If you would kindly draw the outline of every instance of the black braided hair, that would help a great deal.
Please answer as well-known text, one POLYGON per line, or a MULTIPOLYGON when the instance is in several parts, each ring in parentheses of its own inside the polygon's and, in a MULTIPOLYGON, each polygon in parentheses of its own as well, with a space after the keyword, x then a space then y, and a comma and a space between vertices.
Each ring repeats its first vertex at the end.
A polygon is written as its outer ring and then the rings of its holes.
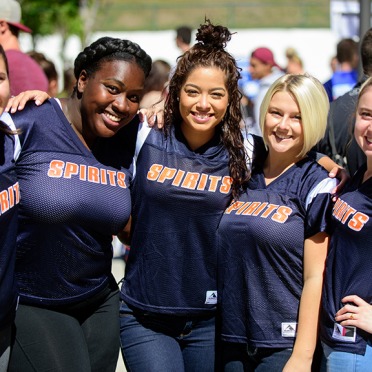
POLYGON ((217 129, 220 131, 221 140, 225 146, 229 154, 229 161, 230 175, 233 179, 232 190, 233 197, 237 198, 239 193, 250 177, 250 173, 247 168, 246 163, 246 158, 240 126, 242 120, 241 107, 241 94, 238 88, 238 81, 240 77, 240 69, 237 65, 234 57, 225 50, 226 45, 230 41, 232 34, 226 27, 218 25, 213 25, 207 18, 204 24, 200 25, 196 35, 197 43, 190 49, 178 58, 176 68, 169 84, 169 93, 166 100, 164 116, 164 131, 167 136, 172 125, 180 126, 182 122, 178 99, 182 87, 190 73, 198 67, 216 67, 222 70, 225 74, 225 83, 228 91, 229 99, 229 105, 224 118, 217 129))
POLYGON ((109 37, 102 37, 88 46, 81 52, 79 54, 75 60, 74 65, 74 75, 78 81, 81 71, 85 70, 88 76, 89 76, 98 70, 101 63, 116 60, 121 60, 130 62, 135 61, 143 71, 146 78, 149 74, 151 69, 152 61, 151 57, 137 44, 129 40, 109 37))

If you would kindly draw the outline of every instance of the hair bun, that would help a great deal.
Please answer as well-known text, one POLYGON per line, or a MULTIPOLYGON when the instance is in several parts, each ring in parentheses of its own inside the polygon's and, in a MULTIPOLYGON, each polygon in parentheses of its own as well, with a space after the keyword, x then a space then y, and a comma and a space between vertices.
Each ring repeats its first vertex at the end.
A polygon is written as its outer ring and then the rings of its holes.
POLYGON ((216 25, 211 24, 210 20, 206 19, 204 24, 200 25, 196 35, 197 44, 219 49, 224 49, 231 38, 232 33, 224 26, 216 25))

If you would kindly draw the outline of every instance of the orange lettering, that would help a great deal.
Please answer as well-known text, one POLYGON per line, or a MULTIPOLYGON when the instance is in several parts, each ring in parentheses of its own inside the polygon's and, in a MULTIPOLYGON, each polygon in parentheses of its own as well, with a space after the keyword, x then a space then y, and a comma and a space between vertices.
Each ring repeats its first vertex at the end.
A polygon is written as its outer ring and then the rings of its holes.
POLYGON ((95 183, 99 183, 99 169, 97 167, 89 166, 88 167, 88 181, 95 183))
POLYGON ((252 202, 248 208, 241 214, 246 215, 252 215, 256 209, 261 203, 259 202, 252 202))
POLYGON ((198 185, 197 190, 203 190, 205 189, 208 178, 208 175, 204 174, 201 174, 201 177, 198 185))
POLYGON ((166 179, 170 180, 173 179, 173 178, 176 173, 176 169, 172 168, 164 167, 164 168, 161 173, 157 181, 161 183, 164 183, 166 179))
POLYGON ((253 214, 253 216, 258 216, 262 210, 266 207, 268 203, 266 202, 264 203, 262 203, 261 206, 259 206, 253 214))
POLYGON ((47 175, 50 177, 54 178, 58 178, 62 177, 63 173, 64 162, 59 160, 54 160, 50 162, 49 169, 47 175))
POLYGON ((229 176, 224 176, 222 180, 222 184, 220 188, 220 192, 226 194, 230 192, 232 182, 232 178, 229 176))
POLYGON ((79 169, 77 164, 69 162, 66 162, 64 173, 64 178, 72 179, 71 178, 72 175, 77 175, 79 169))
POLYGON ((353 214, 357 211, 355 209, 350 206, 348 206, 347 210, 345 212, 343 217, 341 221, 344 225, 345 223, 351 214, 353 214))
POLYGON ((126 176, 124 172, 118 172, 117 175, 117 182, 118 186, 122 188, 126 188, 127 187, 125 181, 126 176))
POLYGON ((277 212, 272 216, 272 220, 280 223, 284 223, 288 218, 291 213, 292 213, 292 209, 288 207, 282 206, 280 206, 277 210, 277 212))
POLYGON ((369 217, 363 213, 359 212, 357 212, 349 222, 348 224, 349 228, 355 231, 359 231, 363 228, 365 224, 369 219, 369 217))
POLYGON ((270 204, 266 207, 268 208, 263 212, 261 216, 262 218, 266 218, 275 210, 279 207, 278 205, 270 204))
POLYGON ((3 213, 9 210, 9 205, 8 194, 7 190, 3 190, 0 194, 0 207, 1 213, 3 213))
POLYGON ((86 172, 87 174, 86 168, 87 170, 86 165, 82 164, 81 163, 80 168, 79 179, 83 181, 86 181, 86 172))
POLYGON ((235 211, 242 207, 242 206, 246 204, 247 203, 245 203, 241 201, 237 201, 233 203, 225 210, 225 214, 229 214, 233 211, 235 211))
POLYGON ((217 189, 218 183, 221 179, 221 177, 219 176, 212 176, 208 177, 210 178, 210 185, 208 191, 215 192, 217 189))
POLYGON ((197 182, 200 176, 199 173, 194 173, 188 172, 186 175, 181 187, 189 189, 195 190, 197 185, 197 182))
POLYGON ((147 174, 147 177, 149 180, 156 181, 159 176, 160 172, 163 168, 163 166, 158 164, 153 164, 150 168, 150 169, 147 174))
POLYGON ((185 175, 185 171, 179 170, 178 171, 172 183, 172 185, 177 186, 179 186, 181 182, 184 175, 185 175))

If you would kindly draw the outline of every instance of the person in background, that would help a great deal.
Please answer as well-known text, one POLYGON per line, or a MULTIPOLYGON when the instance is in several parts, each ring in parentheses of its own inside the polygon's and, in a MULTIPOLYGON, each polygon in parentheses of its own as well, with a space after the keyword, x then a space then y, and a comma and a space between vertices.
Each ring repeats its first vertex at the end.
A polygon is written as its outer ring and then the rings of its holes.
POLYGON ((17 241, 16 277, 19 288, 20 302, 15 319, 16 331, 8 371, 29 371, 54 370, 90 372, 115 372, 120 347, 118 313, 119 296, 117 284, 111 272, 112 256, 112 237, 124 229, 131 212, 130 173, 126 168, 133 158, 126 152, 134 141, 133 137, 127 138, 127 130, 137 113, 145 81, 151 69, 151 58, 136 44, 127 40, 105 37, 97 40, 83 50, 76 58, 74 69, 77 82, 71 97, 64 99, 51 99, 39 107, 29 104, 21 111, 6 118, 23 132, 18 136, 22 147, 16 166, 22 197, 19 207, 19 227, 17 241))
POLYGON ((20 191, 15 169, 14 162, 17 158, 19 153, 18 136, 14 126, 10 127, 3 122, 3 117, 7 115, 4 111, 10 96, 10 88, 7 59, 4 50, 0 44, 0 141, 1 145, 0 160, 0 193, 2 201, 0 207, 0 314, 0 371, 3 372, 7 371, 10 353, 10 348, 12 336, 12 330, 18 298, 14 269, 15 271, 16 241, 18 222, 18 206, 20 199, 20 191))
POLYGON ((281 67, 275 62, 273 52, 269 49, 265 47, 261 47, 256 49, 251 53, 249 69, 252 78, 258 81, 259 85, 258 90, 253 102, 254 106, 254 115, 251 128, 248 130, 252 134, 262 136, 261 130, 259 124, 259 114, 262 101, 271 84, 280 76, 284 73, 281 67))
POLYGON ((27 90, 36 90, 48 91, 48 79, 39 65, 29 56, 21 51, 18 37, 20 32, 32 33, 31 29, 20 23, 21 19, 21 8, 19 3, 15 0, 0 0, 0 43, 5 50, 9 65, 9 77, 11 84, 11 95, 16 95, 27 90))
POLYGON ((44 54, 39 52, 33 51, 26 53, 33 58, 40 66, 43 70, 48 80, 48 88, 47 92, 50 97, 57 97, 58 93, 59 93, 58 78, 58 74, 55 66, 53 62, 46 58, 44 54))
MULTIPOLYGON (((252 174, 246 190, 225 211, 218 228, 219 253, 218 290, 222 322, 221 333, 223 341, 223 364, 225 372, 235 371, 310 371, 318 339, 318 321, 323 274, 328 244, 327 226, 332 204, 331 193, 336 184, 335 180, 328 177, 328 173, 307 154, 324 134, 329 104, 325 90, 318 80, 308 75, 283 75, 273 83, 264 97, 260 113, 260 124, 268 155, 254 158, 252 174)), ((252 135, 249 141, 255 145, 259 139, 252 135)))
POLYGON ((364 153, 357 143, 353 134, 355 121, 355 114, 356 104, 361 86, 372 74, 372 27, 363 35, 360 45, 360 58, 362 63, 363 73, 355 87, 337 99, 331 102, 326 133, 324 137, 317 146, 317 151, 322 153, 337 161, 346 168, 351 176, 367 161, 364 153))
POLYGON ((161 60, 155 60, 152 64, 151 72, 145 82, 144 93, 140 103, 140 108, 147 108, 159 102, 160 101, 164 102, 167 92, 167 85, 169 80, 169 76, 171 68, 170 64, 165 61, 161 60))
POLYGON ((182 54, 190 49, 191 46, 192 28, 188 26, 181 26, 176 29, 176 40, 175 38, 176 45, 181 52, 182 54))
POLYGON ((285 69, 286 73, 291 74, 301 74, 305 73, 302 59, 300 57, 297 52, 294 48, 290 47, 286 49, 285 53, 287 60, 287 65, 285 69))
POLYGON ((121 304, 120 313, 122 354, 128 371, 214 371, 215 365, 216 308, 217 304, 216 249, 216 228, 223 211, 248 177, 243 140, 240 129, 241 114, 238 81, 240 76, 235 59, 224 49, 232 34, 226 27, 215 25, 208 20, 198 28, 196 44, 180 57, 169 84, 169 92, 166 99, 164 127, 151 129, 144 125, 140 129, 135 157, 135 174, 132 189, 133 206, 130 250, 121 289, 121 304))
POLYGON ((325 280, 322 299, 322 307, 320 327, 322 344, 327 364, 327 371, 332 372, 347 371, 370 372, 372 364, 372 286, 370 278, 371 274, 372 251, 371 247, 372 227, 372 131, 372 80, 370 76, 361 87, 356 105, 356 113, 354 133, 355 139, 366 157, 366 161, 354 175, 339 197, 333 209, 330 245, 325 273, 325 280))
POLYGON ((344 94, 354 88, 358 81, 358 65, 359 61, 358 44, 357 42, 350 38, 346 38, 339 41, 336 48, 337 49, 336 56, 337 62, 338 62, 336 71, 333 74, 331 78, 324 83, 325 88, 330 102, 331 102, 344 94))
POLYGON ((73 90, 76 84, 76 79, 74 75, 74 69, 70 67, 71 68, 65 68, 63 74, 63 78, 64 88, 62 94, 65 97, 70 97, 73 92, 73 90))

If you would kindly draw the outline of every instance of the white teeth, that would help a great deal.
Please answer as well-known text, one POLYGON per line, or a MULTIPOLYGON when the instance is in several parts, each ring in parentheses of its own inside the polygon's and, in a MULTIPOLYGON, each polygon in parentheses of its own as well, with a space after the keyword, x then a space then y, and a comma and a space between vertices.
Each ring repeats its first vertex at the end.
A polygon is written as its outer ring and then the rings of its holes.
POLYGON ((208 118, 210 116, 206 114, 205 115, 199 114, 195 114, 196 117, 202 119, 208 118))
POLYGON ((292 137, 290 136, 288 136, 280 135, 276 133, 276 135, 275 133, 276 137, 278 137, 280 139, 288 139, 292 137))
POLYGON ((111 120, 115 122, 118 122, 122 119, 118 117, 110 114, 109 113, 105 113, 106 116, 111 120))

